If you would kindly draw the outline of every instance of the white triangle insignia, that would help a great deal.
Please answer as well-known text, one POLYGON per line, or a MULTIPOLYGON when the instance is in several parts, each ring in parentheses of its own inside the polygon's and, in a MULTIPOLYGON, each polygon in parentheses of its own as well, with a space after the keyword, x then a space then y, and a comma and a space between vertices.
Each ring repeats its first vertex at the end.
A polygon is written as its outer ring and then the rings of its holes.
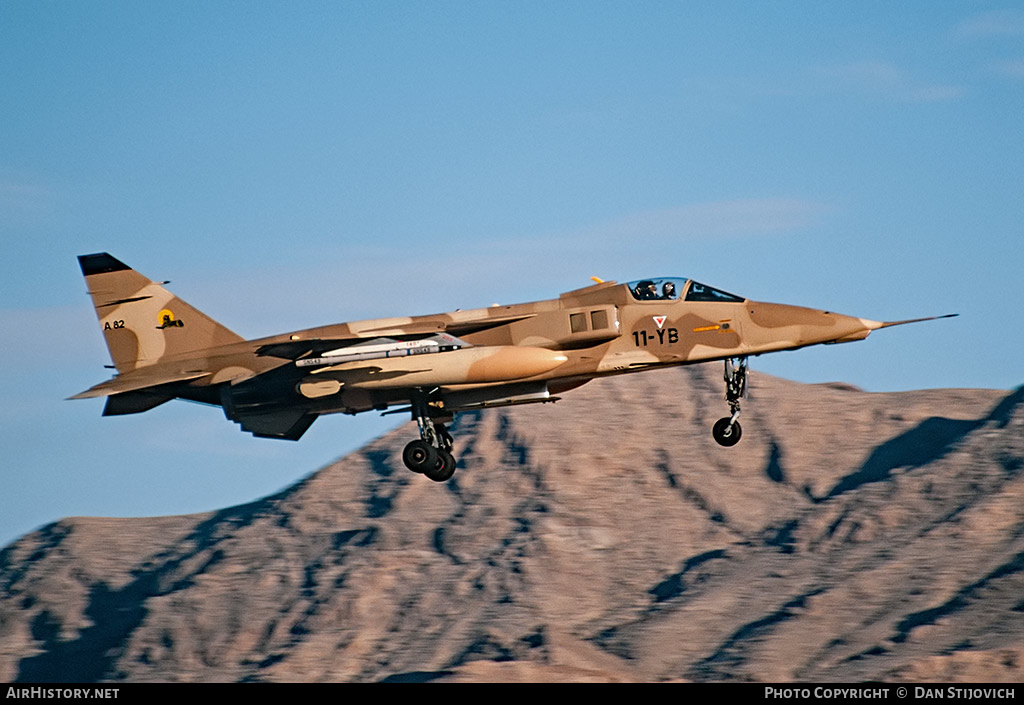
POLYGON ((653 316, 653 319, 659 329, 662 328, 668 316, 661 315, 663 316, 653 316))

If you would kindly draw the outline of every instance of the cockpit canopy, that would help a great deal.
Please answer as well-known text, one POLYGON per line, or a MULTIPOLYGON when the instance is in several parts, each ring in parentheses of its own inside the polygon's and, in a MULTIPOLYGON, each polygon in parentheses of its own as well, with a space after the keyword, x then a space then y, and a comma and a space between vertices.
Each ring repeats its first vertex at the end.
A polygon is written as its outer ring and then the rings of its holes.
POLYGON ((663 277, 645 279, 629 282, 627 285, 632 297, 639 301, 674 301, 682 298, 686 301, 705 302, 743 302, 744 298, 711 287, 685 278, 663 277))
POLYGON ((653 278, 629 282, 627 286, 635 299, 644 301, 651 300, 678 300, 683 293, 688 280, 684 278, 653 278))

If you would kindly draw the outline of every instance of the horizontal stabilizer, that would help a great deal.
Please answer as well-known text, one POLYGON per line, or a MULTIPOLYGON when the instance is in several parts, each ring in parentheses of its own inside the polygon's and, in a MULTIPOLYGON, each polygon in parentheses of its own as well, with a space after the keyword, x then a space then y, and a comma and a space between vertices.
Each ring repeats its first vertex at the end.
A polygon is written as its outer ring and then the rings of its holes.
POLYGON ((193 380, 208 376, 209 372, 156 373, 148 369, 143 369, 144 374, 127 373, 123 375, 119 375, 71 397, 68 399, 80 399, 101 397, 147 389, 173 383, 193 380))

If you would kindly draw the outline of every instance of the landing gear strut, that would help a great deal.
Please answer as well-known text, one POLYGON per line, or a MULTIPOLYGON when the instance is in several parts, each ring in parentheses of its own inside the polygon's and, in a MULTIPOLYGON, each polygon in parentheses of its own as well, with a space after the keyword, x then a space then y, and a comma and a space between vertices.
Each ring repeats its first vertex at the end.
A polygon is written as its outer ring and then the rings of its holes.
POLYGON ((742 432, 738 419, 740 412, 740 398, 744 395, 746 387, 747 363, 747 357, 739 357, 735 361, 730 358, 725 360, 725 370, 724 377, 726 384, 726 399, 730 408, 731 416, 720 419, 714 424, 712 432, 715 440, 722 446, 730 447, 739 442, 742 432))
POLYGON ((452 454, 453 440, 445 425, 445 421, 450 421, 451 417, 431 416, 425 395, 412 400, 412 415, 419 428, 420 439, 411 441, 403 450, 403 461, 410 470, 423 474, 430 479, 439 482, 444 482, 451 478, 455 471, 457 462, 452 454))

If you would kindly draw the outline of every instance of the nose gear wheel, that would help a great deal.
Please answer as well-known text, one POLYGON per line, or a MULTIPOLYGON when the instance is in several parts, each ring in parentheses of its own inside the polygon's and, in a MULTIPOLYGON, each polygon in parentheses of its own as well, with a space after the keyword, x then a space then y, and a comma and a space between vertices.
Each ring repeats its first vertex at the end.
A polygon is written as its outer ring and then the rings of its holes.
POLYGON ((719 419, 713 426, 712 433, 716 442, 725 447, 730 447, 739 442, 742 432, 738 419, 740 412, 740 400, 746 391, 747 373, 748 369, 746 356, 734 359, 730 358, 725 360, 724 378, 726 385, 726 392, 725 397, 729 405, 731 416, 719 419))

